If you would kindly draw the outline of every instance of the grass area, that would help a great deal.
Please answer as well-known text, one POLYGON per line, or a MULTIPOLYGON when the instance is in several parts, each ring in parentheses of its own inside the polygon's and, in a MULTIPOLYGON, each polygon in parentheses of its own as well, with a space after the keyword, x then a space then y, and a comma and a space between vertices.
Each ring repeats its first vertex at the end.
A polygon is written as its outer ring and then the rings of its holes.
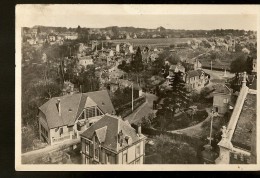
POLYGON ((192 116, 187 113, 189 112, 184 112, 178 116, 174 117, 172 121, 167 125, 166 130, 172 131, 173 130, 181 129, 195 125, 204 120, 205 120, 208 115, 206 111, 204 110, 200 111, 197 111, 196 114, 193 115, 193 118, 192 116))
POLYGON ((115 40, 111 40, 108 42, 117 43, 130 43, 136 45, 143 45, 160 46, 170 46, 171 44, 182 43, 186 42, 193 39, 194 38, 156 38, 152 39, 125 39, 115 40))

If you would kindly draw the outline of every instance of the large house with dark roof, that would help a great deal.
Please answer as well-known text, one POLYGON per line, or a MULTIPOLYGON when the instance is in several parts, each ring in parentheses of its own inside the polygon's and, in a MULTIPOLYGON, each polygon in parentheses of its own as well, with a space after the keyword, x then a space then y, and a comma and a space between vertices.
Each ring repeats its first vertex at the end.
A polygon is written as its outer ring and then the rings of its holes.
POLYGON ((101 117, 107 113, 111 114, 115 114, 115 110, 113 106, 107 90, 106 90, 92 92, 66 95, 60 97, 56 97, 52 98, 41 106, 39 108, 38 118, 39 120, 39 131, 41 140, 46 142, 52 145, 53 144, 61 142, 68 139, 79 138, 79 134, 86 130, 90 126, 95 122, 99 120, 101 117))
POLYGON ((145 150, 145 142, 146 138, 141 132, 141 126, 138 127, 137 131, 130 125, 128 121, 124 121, 120 118, 112 115, 107 114, 81 134, 81 145, 82 163, 85 164, 143 164, 144 160, 145 150))
POLYGON ((216 164, 256 164, 256 121, 257 117, 256 116, 256 105, 257 91, 249 89, 246 85, 246 73, 244 73, 242 84, 240 91, 229 122, 227 127, 223 126, 222 131, 222 138, 218 145, 220 149, 219 157, 215 160, 216 164))
POLYGON ((208 83, 209 79, 209 75, 204 72, 203 70, 199 69, 195 70, 191 70, 185 73, 185 80, 187 88, 190 91, 195 90, 199 90, 201 89, 208 83))

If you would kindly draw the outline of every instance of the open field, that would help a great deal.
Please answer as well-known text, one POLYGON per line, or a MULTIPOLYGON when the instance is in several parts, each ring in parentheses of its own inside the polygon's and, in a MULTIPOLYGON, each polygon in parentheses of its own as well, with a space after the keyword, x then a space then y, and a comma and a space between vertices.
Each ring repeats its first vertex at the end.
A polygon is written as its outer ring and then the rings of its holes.
POLYGON ((194 39, 196 38, 155 38, 151 39, 128 39, 110 40, 106 40, 109 42, 118 44, 119 43, 130 43, 136 45, 142 46, 143 45, 158 46, 165 47, 171 45, 171 44, 182 43, 186 42, 190 40, 194 39))

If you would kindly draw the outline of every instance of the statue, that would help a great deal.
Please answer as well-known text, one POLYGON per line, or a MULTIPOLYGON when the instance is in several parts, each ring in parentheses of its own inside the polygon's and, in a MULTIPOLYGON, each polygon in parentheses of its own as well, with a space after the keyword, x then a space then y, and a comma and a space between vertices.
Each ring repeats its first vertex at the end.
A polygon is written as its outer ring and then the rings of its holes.
POLYGON ((221 134, 222 138, 227 138, 228 131, 227 130, 226 126, 222 126, 221 130, 222 132, 222 136, 221 134))

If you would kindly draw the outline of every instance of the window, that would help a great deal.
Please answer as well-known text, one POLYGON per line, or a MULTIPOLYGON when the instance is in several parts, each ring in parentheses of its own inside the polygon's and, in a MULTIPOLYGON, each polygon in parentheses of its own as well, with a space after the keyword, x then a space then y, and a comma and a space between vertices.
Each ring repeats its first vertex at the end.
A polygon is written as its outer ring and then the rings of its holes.
POLYGON ((226 97, 223 101, 223 103, 227 104, 228 103, 228 99, 226 97))
POLYGON ((86 108, 86 118, 90 118, 95 116, 95 107, 89 107, 91 108, 86 108))
POLYGON ((69 132, 73 131, 73 126, 69 126, 68 129, 69 132))
POLYGON ((60 135, 63 134, 63 128, 60 128, 60 135))
POLYGON ((98 161, 99 157, 99 148, 96 148, 94 152, 94 156, 96 160, 97 159, 98 161))
POLYGON ((89 148, 90 146, 88 142, 86 142, 86 147, 85 145, 86 153, 89 153, 89 148))
POLYGON ((124 153, 123 156, 123 164, 127 164, 127 153, 124 153))
POLYGON ((79 116, 79 120, 85 119, 84 115, 85 111, 84 109, 80 117, 79 116))
POLYGON ((103 114, 99 108, 97 107, 96 109, 97 113, 96 117, 97 116, 103 115, 103 114))
POLYGON ((106 153, 106 162, 107 164, 111 164, 111 158, 110 154, 106 153))
POLYGON ((136 148, 136 157, 139 157, 140 155, 140 145, 137 145, 136 148))

